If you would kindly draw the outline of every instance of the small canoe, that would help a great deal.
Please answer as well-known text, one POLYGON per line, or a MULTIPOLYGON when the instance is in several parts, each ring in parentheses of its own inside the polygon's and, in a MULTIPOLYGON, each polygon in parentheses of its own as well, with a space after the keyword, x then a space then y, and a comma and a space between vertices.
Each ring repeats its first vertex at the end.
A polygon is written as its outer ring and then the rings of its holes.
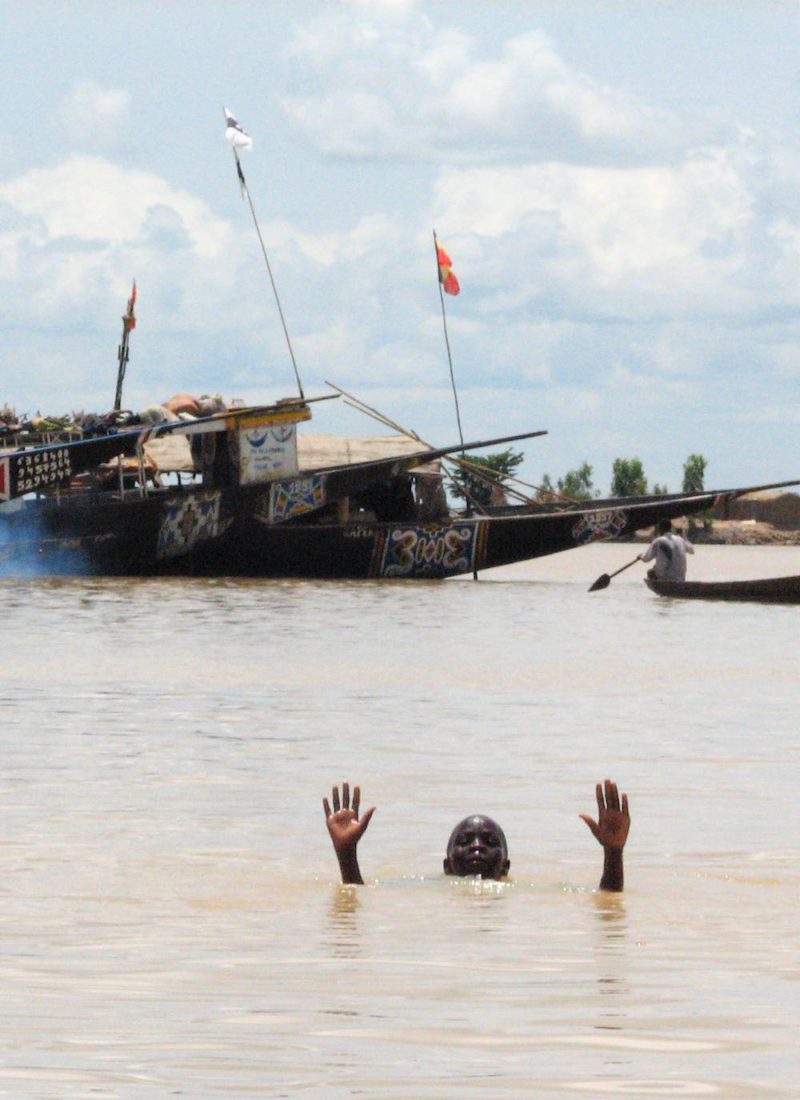
POLYGON ((767 602, 772 603, 800 603, 800 576, 735 581, 709 582, 692 582, 662 581, 647 577, 645 582, 651 590, 660 596, 677 598, 767 602))

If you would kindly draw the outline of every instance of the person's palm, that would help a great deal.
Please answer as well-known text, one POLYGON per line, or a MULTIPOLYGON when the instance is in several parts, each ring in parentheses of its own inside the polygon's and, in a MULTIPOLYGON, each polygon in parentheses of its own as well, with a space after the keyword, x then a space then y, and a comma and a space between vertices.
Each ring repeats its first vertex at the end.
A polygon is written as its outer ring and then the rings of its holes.
POLYGON ((327 798, 323 798, 323 806, 328 830, 335 850, 340 853, 356 847, 367 827, 374 811, 374 807, 370 808, 359 819, 360 797, 360 789, 357 785, 353 790, 352 808, 350 801, 350 789, 348 783, 342 783, 341 798, 338 787, 334 787, 332 792, 333 812, 327 798))
POLYGON ((338 850, 356 845, 365 831, 371 816, 370 810, 359 820, 356 813, 353 809, 341 809, 327 817, 327 825, 334 847, 338 850))
POLYGON ((607 779, 604 784, 596 784, 596 794, 598 810, 598 821, 585 814, 580 815, 600 844, 606 848, 622 850, 626 842, 630 826, 630 820, 627 795, 623 793, 620 799, 616 784, 607 779))
POLYGON ((622 849, 626 842, 630 826, 630 817, 621 810, 613 810, 607 809, 600 817, 595 835, 603 847, 622 849))

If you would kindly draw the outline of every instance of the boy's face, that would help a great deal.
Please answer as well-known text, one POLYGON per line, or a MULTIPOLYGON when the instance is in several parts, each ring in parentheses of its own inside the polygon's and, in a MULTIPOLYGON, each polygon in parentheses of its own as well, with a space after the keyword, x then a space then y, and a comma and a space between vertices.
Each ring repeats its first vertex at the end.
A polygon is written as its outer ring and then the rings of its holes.
POLYGON ((500 879, 506 875, 510 867, 506 839, 501 828, 491 819, 482 815, 474 815, 462 820, 454 829, 447 844, 447 855, 444 861, 445 874, 461 876, 477 875, 489 879, 500 879))

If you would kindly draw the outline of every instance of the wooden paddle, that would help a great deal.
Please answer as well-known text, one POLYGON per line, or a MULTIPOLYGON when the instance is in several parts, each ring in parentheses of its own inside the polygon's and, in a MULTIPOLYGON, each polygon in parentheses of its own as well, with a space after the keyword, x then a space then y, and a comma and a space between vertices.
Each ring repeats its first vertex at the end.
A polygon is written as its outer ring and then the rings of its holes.
POLYGON ((591 592, 607 588, 612 578, 633 565, 640 561, 640 556, 638 556, 611 574, 602 574, 590 587, 587 591, 591 592))

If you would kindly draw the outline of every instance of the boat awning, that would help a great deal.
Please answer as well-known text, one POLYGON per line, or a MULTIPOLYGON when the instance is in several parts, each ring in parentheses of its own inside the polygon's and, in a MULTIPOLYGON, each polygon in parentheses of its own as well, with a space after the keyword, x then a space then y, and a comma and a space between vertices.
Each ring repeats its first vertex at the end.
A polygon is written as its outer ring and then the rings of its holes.
MULTIPOLYGON (((297 442, 299 470, 305 471, 343 466, 358 463, 385 460, 396 456, 402 457, 432 448, 416 440, 400 435, 378 436, 344 436, 329 434, 312 434, 298 433, 297 442)), ((160 472, 181 472, 190 473, 196 470, 187 436, 166 435, 146 442, 144 450, 147 458, 160 472)), ((415 467, 413 474, 441 476, 440 460, 415 467)))
MULTIPOLYGON (((326 468, 389 459, 395 456, 402 457, 432 449, 428 445, 402 435, 378 436, 347 436, 298 433, 298 462, 301 471, 326 468)), ((440 475, 440 462, 437 460, 417 467, 413 470, 414 474, 440 475)))

